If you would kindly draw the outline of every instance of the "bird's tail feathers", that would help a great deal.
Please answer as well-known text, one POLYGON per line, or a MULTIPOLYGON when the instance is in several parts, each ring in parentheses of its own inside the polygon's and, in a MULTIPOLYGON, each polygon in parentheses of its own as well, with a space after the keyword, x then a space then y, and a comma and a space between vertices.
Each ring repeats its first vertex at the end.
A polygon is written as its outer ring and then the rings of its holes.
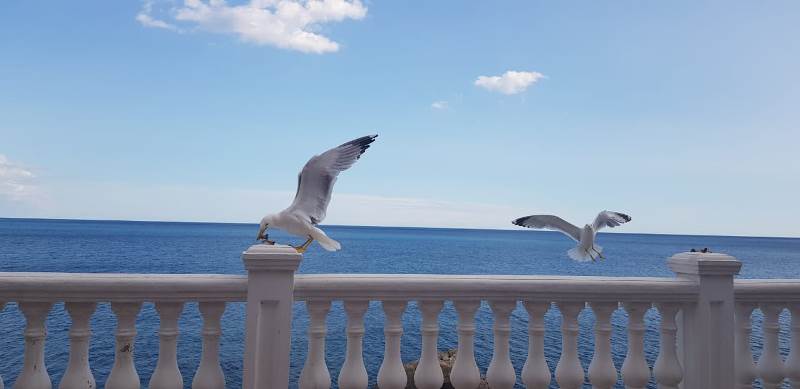
POLYGON ((587 262, 592 260, 592 258, 587 251, 582 249, 578 246, 567 251, 568 256, 572 259, 579 262, 587 262))
POLYGON ((337 251, 341 249, 341 244, 337 241, 332 239, 332 238, 325 236, 324 236, 317 240, 319 243, 325 250, 330 251, 337 251))
POLYGON ((323 232, 320 230, 318 230, 314 237, 317 241, 325 250, 330 251, 337 251, 341 249, 341 244, 337 241, 329 237, 323 232))

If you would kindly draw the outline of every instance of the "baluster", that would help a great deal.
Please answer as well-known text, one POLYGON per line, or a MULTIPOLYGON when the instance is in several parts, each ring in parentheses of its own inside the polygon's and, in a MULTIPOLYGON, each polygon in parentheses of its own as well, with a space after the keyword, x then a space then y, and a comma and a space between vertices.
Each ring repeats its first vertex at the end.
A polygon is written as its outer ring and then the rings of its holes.
POLYGON ((676 343, 676 336, 677 332, 676 317, 679 308, 679 304, 666 303, 657 305, 661 317, 660 334, 660 344, 659 353, 654 366, 654 373, 659 389, 677 389, 683 377, 682 369, 677 356, 676 343))
POLYGON ((406 387, 407 381, 407 376, 401 358, 401 337, 403 332, 402 319, 402 315, 406 308, 407 303, 404 301, 383 301, 382 307, 386 317, 384 326, 385 342, 385 349, 384 358, 378 373, 378 384, 381 389, 402 389, 406 387))
POLYGON ((59 389, 69 389, 92 388, 96 388, 96 383, 90 368, 88 359, 89 345, 91 334, 90 319, 96 308, 96 304, 91 302, 67 302, 65 306, 71 318, 72 324, 69 332, 70 342, 70 351, 68 365, 66 371, 59 384, 59 389))
POLYGON ((528 326, 528 354, 522 370, 521 377, 523 382, 528 389, 545 389, 549 387, 551 379, 551 374, 544 355, 544 335, 545 331, 544 320, 544 316, 551 304, 547 303, 525 301, 524 305, 529 317, 528 326))
POLYGON ((511 331, 510 320, 510 315, 516 306, 516 301, 491 301, 490 305, 494 315, 494 323, 493 327, 494 337, 493 355, 486 375, 487 381, 490 387, 496 389, 509 389, 513 388, 516 382, 516 376, 515 371, 510 359, 510 355, 509 340, 511 331))
POLYGON ((595 324, 594 329, 595 339, 594 344, 595 348, 593 357, 588 369, 589 378, 593 388, 600 389, 609 389, 613 388, 617 381, 617 371, 613 363, 611 356, 611 327, 610 320, 611 316, 617 307, 617 303, 592 303, 591 308, 595 316, 595 324))
POLYGON ((777 304, 769 303, 767 304, 761 304, 760 308, 764 314, 763 331, 764 344, 761 357, 758 362, 757 371, 763 382, 764 389, 774 389, 780 386, 784 378, 783 365, 779 352, 778 346, 779 324, 778 320, 782 307, 777 304))
POLYGON ((344 307, 347 315, 347 329, 346 358, 339 375, 338 382, 340 388, 345 389, 363 389, 367 388, 368 382, 368 378, 362 355, 362 343, 364 332, 363 318, 368 306, 368 301, 345 301, 344 307))
POLYGON ((751 333, 752 329, 751 314, 755 307, 755 304, 745 303, 737 303, 735 307, 735 376, 737 388, 742 389, 752 389, 753 385, 753 381, 757 378, 757 370, 753 358, 751 347, 751 333))
POLYGON ((455 308, 458 314, 458 347, 455 361, 450 373, 450 382, 455 389, 476 389, 480 383, 480 373, 475 360, 474 349, 474 341, 475 327, 474 320, 475 314, 480 305, 480 301, 473 300, 459 301, 454 302, 455 308))
POLYGON ((117 319, 115 358, 114 364, 105 385, 106 389, 140 389, 140 384, 139 377, 133 362, 134 345, 136 333, 135 320, 141 308, 142 302, 114 302, 111 307, 117 319))
POLYGON ((555 372, 556 380, 560 387, 564 389, 577 389, 582 387, 584 380, 584 372, 577 353, 577 338, 579 331, 577 319, 585 303, 563 303, 558 305, 562 315, 562 349, 560 358, 555 372))
POLYGON ((422 332, 422 349, 418 365, 414 375, 414 382, 416 387, 420 389, 440 389, 443 384, 443 373, 439 363, 437 346, 439 329, 438 316, 443 305, 443 301, 422 301, 419 306, 423 316, 421 332, 422 332))
POLYGON ((199 310, 203 318, 202 341, 202 351, 200 364, 192 382, 192 389, 225 389, 225 377, 219 361, 219 342, 221 334, 221 326, 220 321, 226 307, 224 302, 199 302, 199 310))
POLYGON ((154 389, 183 389, 183 380, 178 367, 177 358, 177 338, 179 334, 178 320, 183 310, 184 304, 181 302, 157 302, 155 306, 160 318, 159 338, 160 340, 159 351, 159 355, 156 368, 149 382, 149 388, 154 389))
POLYGON ((13 387, 20 389, 51 389, 51 381, 46 368, 44 358, 44 349, 47 332, 45 322, 48 314, 52 306, 51 302, 21 302, 19 307, 26 319, 26 328, 24 332, 25 342, 23 369, 16 381, 13 387))
POLYGON ((791 315, 791 341, 790 352, 785 365, 785 370, 786 376, 790 381, 793 388, 800 388, 800 303, 792 303, 789 307, 791 315))
POLYGON ((326 320, 331 304, 329 300, 308 300, 306 305, 310 318, 310 324, 308 330, 308 349, 306 361, 299 379, 299 389, 326 389, 330 388, 331 382, 330 374, 325 361, 325 339, 327 331, 326 320))
POLYGON ((647 386, 650 376, 650 372, 644 356, 643 347, 643 337, 645 330, 643 318, 650 305, 646 303, 625 303, 624 307, 627 312, 629 317, 628 328, 628 348, 625 360, 621 369, 624 386, 628 389, 642 389, 647 386))

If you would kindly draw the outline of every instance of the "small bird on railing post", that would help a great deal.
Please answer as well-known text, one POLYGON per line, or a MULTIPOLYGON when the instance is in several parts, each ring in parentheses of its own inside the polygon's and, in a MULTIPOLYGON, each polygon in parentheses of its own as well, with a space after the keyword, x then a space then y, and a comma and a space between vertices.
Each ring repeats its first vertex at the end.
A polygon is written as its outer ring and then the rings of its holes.
POLYGON ((341 249, 340 243, 330 238, 317 226, 325 218, 328 205, 330 201, 334 183, 341 172, 351 167, 370 146, 374 142, 378 135, 369 135, 352 140, 313 157, 306 163, 299 175, 297 189, 294 201, 289 207, 278 213, 264 216, 260 222, 257 238, 267 244, 274 245, 275 241, 269 240, 266 231, 269 227, 278 228, 291 234, 307 238, 301 246, 293 246, 297 252, 304 253, 310 244, 315 240, 325 249, 329 251, 335 251, 341 249))

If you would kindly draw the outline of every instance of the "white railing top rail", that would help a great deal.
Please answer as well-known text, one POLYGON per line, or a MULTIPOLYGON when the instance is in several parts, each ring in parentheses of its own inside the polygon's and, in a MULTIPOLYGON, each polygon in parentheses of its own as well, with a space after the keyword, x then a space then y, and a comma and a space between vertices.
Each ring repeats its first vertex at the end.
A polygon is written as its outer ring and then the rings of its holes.
POLYGON ((51 273, 29 272, 0 272, 0 300, 5 301, 135 301, 223 301, 246 301, 247 277, 243 275, 197 274, 128 274, 106 273, 51 273))
POLYGON ((767 303, 771 302, 788 303, 793 303, 800 302, 800 279, 738 279, 734 281, 734 295, 737 302, 767 303))
MULTIPOLYGON (((360 274, 317 274, 311 275, 296 275, 294 292, 296 300, 323 299, 409 300, 443 299, 454 300, 479 299, 483 300, 504 299, 551 301, 628 301, 669 302, 692 301, 697 296, 697 285, 692 281, 673 278, 556 276, 495 275, 360 274)), ((247 277, 242 275, 198 274, 111 274, 89 273, 47 273, 26 272, 22 273, 0 273, 0 300, 5 301, 246 301, 247 277)))
POLYGON ((299 300, 317 299, 412 300, 431 300, 435 299, 456 300, 478 299, 482 300, 505 299, 551 301, 640 301, 653 302, 666 301, 673 302, 696 300, 698 290, 696 282, 672 278, 555 276, 498 275, 438 275, 416 274, 394 275, 372 274, 321 274, 317 275, 296 275, 294 297, 299 300))

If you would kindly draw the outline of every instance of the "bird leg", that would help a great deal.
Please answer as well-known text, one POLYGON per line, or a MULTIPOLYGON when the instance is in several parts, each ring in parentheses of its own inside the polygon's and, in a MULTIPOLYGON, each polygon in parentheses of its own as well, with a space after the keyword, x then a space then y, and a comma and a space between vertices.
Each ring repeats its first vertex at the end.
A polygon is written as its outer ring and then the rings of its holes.
POLYGON ((598 251, 592 246, 592 248, 591 248, 601 259, 605 259, 605 258, 602 254, 602 253, 598 251))
POLYGON ((308 239, 300 246, 298 246, 294 247, 298 253, 303 253, 307 250, 308 246, 312 243, 314 239, 310 236, 308 236, 308 239))
POLYGON ((589 255, 593 262, 596 262, 596 257, 593 256, 589 250, 586 250, 586 253, 589 255))

